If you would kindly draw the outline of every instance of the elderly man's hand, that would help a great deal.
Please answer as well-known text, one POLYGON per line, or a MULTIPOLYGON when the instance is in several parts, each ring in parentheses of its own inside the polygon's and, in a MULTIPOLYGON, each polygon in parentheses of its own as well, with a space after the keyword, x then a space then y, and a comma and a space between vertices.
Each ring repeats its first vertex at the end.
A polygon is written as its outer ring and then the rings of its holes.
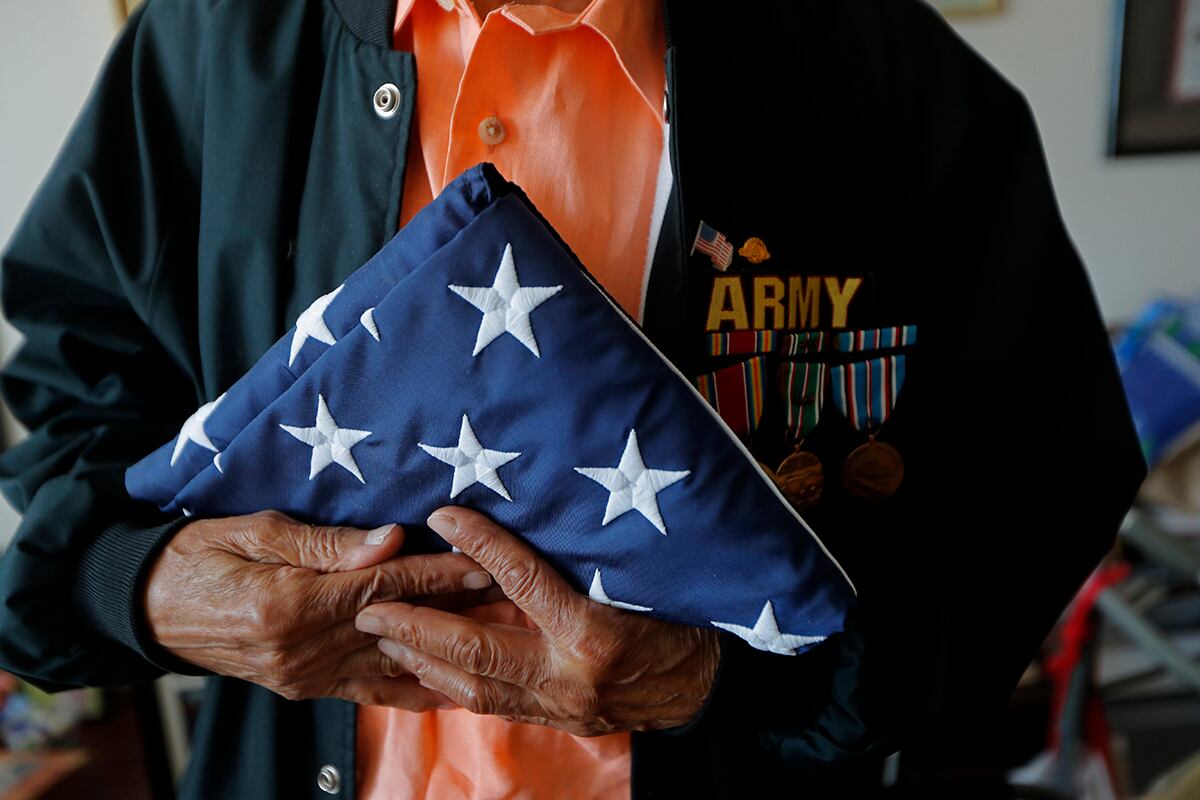
POLYGON ((575 592, 559 574, 522 542, 478 513, 459 508, 446 508, 432 514, 428 525, 490 572, 506 596, 537 626, 537 630, 480 621, 442 610, 399 602, 372 605, 358 615, 358 630, 380 636, 379 649, 420 680, 421 685, 441 693, 470 711, 560 728, 576 735, 596 735, 626 730, 653 730, 681 725, 696 716, 711 688, 720 654, 715 631, 663 622, 594 602, 575 592))
POLYGON ((479 591, 492 581, 469 557, 453 554, 396 556, 404 537, 399 525, 374 531, 308 526, 274 511, 252 515, 192 522, 175 534, 152 566, 144 596, 144 613, 152 638, 177 658, 217 673, 254 682, 292 700, 334 696, 356 702, 422 710, 447 704, 447 698, 422 687, 376 647, 376 638, 354 630, 354 616, 369 603, 425 596, 422 601, 454 606, 454 598, 478 603, 479 591))

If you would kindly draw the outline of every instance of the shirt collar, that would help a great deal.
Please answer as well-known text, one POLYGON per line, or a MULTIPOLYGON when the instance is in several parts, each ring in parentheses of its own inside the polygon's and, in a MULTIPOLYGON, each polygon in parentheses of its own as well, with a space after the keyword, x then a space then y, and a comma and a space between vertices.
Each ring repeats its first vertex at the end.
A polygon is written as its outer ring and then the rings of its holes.
MULTIPOLYGON (((586 26, 600 34, 611 46, 622 68, 656 115, 661 115, 664 86, 663 65, 665 42, 663 3, 658 0, 592 0, 583 11, 576 13, 564 12, 552 6, 535 3, 510 3, 499 7, 493 13, 499 13, 535 36, 586 26)), ((482 24, 470 0, 398 0, 395 25, 399 30, 417 2, 435 3, 447 12, 456 12, 476 25, 482 24)))

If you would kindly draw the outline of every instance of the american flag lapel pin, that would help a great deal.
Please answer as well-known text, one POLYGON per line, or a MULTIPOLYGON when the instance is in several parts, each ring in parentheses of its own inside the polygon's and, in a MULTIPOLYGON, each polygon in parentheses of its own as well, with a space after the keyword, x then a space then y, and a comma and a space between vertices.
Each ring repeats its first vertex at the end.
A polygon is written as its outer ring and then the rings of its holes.
POLYGON ((732 262, 733 248, 724 235, 701 220, 690 254, 694 254, 697 249, 708 255, 715 269, 723 272, 727 270, 732 262))

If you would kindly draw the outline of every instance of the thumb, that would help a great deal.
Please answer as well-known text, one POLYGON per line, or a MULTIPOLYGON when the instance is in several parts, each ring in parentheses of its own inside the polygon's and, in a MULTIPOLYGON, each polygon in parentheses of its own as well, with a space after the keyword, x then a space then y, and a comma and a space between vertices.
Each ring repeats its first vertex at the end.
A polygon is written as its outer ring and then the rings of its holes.
POLYGON ((278 512, 265 512, 248 517, 253 522, 235 538, 244 557, 259 562, 309 569, 324 573, 349 571, 377 565, 395 555, 403 547, 404 529, 396 524, 386 524, 369 531, 348 527, 307 525, 278 512))

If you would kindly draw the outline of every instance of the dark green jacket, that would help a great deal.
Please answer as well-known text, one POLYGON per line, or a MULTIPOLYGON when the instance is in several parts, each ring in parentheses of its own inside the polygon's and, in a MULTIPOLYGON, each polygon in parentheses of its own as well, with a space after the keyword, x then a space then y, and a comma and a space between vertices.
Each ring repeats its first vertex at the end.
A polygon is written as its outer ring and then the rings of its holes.
MULTIPOLYGON (((898 495, 874 506, 850 500, 838 490, 838 464, 861 437, 831 415, 810 444, 826 462, 828 497, 806 517, 855 580, 862 601, 849 631, 799 659, 778 657, 727 641, 718 683, 703 714, 684 730, 633 736, 636 797, 763 796, 780 775, 806 797, 874 773, 882 757, 908 742, 964 733, 996 712, 1069 596, 1108 547, 1144 469, 1089 282, 1059 219, 1034 124, 1023 98, 916 0, 774 0, 730 5, 667 2, 670 154, 676 180, 650 280, 645 329, 688 374, 728 362, 703 355, 715 273, 705 257, 686 253, 701 218, 737 243, 757 235, 773 255, 757 267, 741 259, 732 273, 751 310, 771 298, 771 277, 863 278, 845 325, 918 324, 920 341, 909 357, 909 377, 883 436, 904 454, 908 474, 898 495)), ((390 50, 390 0, 151 0, 120 35, 92 95, 3 257, 3 310, 27 340, 3 375, 4 396, 32 435, 0 460, 3 488, 25 518, 0 567, 0 666, 48 689, 145 681, 176 665, 146 637, 139 594, 151 558, 180 524, 128 499, 121 484, 124 468, 173 435, 197 404, 216 397, 286 330, 309 301, 337 284, 393 236, 399 213, 417 71, 412 54, 390 50), (375 88, 390 82, 401 88, 402 110, 383 120, 371 108, 375 88)), ((289 702, 245 682, 212 680, 183 794, 187 798, 323 797, 315 779, 322 764, 340 769, 343 795, 353 796, 355 707, 339 701, 289 702)), ((753 449, 770 464, 787 452, 774 393, 753 449)), ((801 320, 829 328, 831 308, 822 294, 822 317, 801 320)))

